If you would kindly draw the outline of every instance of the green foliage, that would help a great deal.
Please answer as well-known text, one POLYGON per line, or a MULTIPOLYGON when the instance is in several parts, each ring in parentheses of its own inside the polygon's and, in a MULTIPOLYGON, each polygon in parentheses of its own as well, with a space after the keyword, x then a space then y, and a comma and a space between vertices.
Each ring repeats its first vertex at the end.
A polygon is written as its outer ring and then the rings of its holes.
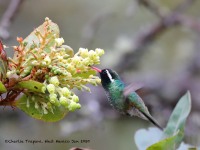
POLYGON ((5 93, 7 91, 3 83, 0 81, 0 93, 5 93))
POLYGON ((67 113, 68 111, 63 107, 56 107, 52 105, 52 104, 48 102, 48 99, 44 99, 42 96, 36 95, 32 95, 26 96, 28 95, 23 95, 17 102, 17 104, 18 108, 19 108, 32 117, 38 119, 49 122, 53 122, 58 121, 64 117, 67 113), (48 103, 45 103, 46 102, 48 103))
POLYGON ((186 93, 188 94, 186 94, 180 99, 171 115, 167 125, 164 131, 164 135, 165 137, 169 137, 172 136, 178 132, 178 135, 176 139, 176 144, 179 146, 184 136, 184 132, 185 124, 187 118, 191 110, 191 96, 189 92, 186 93))
POLYGON ((163 132, 155 132, 155 130, 152 130, 152 129, 148 131, 138 130, 135 135, 136 146, 137 145, 139 149, 140 150, 142 150, 147 148, 147 150, 168 150, 175 149, 179 147, 183 139, 184 135, 184 128, 186 120, 191 110, 191 97, 189 92, 187 92, 179 101, 173 111, 168 122, 166 127, 163 132), (145 137, 149 137, 147 138, 141 138, 140 136, 145 137), (142 143, 147 143, 144 145, 140 144, 142 143))
POLYGON ((42 87, 45 86, 41 83, 33 80, 29 80, 25 81, 22 81, 17 83, 15 87, 16 88, 21 88, 26 89, 33 92, 38 92, 42 93, 42 87))
POLYGON ((82 90, 91 91, 86 85, 87 84, 99 85, 100 81, 99 77, 96 76, 96 72, 92 70, 90 66, 100 63, 100 56, 104 55, 104 50, 98 48, 94 50, 89 50, 81 47, 75 55, 72 48, 66 45, 63 45, 64 39, 59 37, 60 33, 58 25, 54 23, 48 18, 46 18, 44 23, 37 28, 27 37, 23 40, 22 38, 16 38, 20 45, 14 47, 15 52, 13 59, 9 58, 9 67, 6 75, 6 82, 8 83, 0 84, 0 92, 3 93, 7 92, 6 88, 8 88, 10 93, 7 98, 0 104, 12 105, 17 107, 34 118, 52 122, 60 120, 70 111, 74 111, 81 108, 78 96, 71 90, 75 88, 82 90), (5 89, 4 85, 8 85, 5 89), (12 103, 8 102, 12 99, 12 103))
POLYGON ((158 142, 154 144, 147 148, 147 150, 171 150, 175 149, 175 147, 176 141, 175 143, 176 139, 177 137, 178 139, 178 131, 176 134, 167 138, 165 138, 165 139, 158 142))

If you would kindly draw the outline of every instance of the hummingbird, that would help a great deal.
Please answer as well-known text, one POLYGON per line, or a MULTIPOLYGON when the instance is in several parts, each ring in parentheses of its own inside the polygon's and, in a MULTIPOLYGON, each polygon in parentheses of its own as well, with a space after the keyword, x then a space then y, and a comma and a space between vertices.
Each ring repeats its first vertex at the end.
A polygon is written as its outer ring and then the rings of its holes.
POLYGON ((148 109, 145 105, 142 99, 136 92, 137 89, 131 84, 127 86, 125 84, 120 78, 120 77, 114 70, 108 69, 102 69, 102 70, 92 66, 90 67, 100 73, 101 83, 106 93, 106 95, 110 104, 117 110, 121 113, 130 116, 136 116, 145 120, 147 120, 149 121, 160 129, 163 130, 163 129, 151 115, 148 110, 148 109))

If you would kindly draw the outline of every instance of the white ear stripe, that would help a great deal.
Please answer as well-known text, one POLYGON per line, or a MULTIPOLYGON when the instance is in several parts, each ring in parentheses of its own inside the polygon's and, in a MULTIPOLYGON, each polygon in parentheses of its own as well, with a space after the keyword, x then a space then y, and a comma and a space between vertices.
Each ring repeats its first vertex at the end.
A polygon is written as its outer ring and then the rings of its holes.
POLYGON ((108 70, 106 70, 106 72, 111 82, 114 82, 114 80, 108 70))

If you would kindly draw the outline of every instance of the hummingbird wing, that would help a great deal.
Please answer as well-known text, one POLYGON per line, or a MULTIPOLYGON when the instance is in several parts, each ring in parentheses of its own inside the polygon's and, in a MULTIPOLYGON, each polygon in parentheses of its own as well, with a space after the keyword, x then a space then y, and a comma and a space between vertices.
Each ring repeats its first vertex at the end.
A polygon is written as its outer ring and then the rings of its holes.
POLYGON ((157 122, 150 114, 148 110, 140 96, 135 92, 130 92, 124 91, 124 95, 125 99, 126 102, 128 107, 127 109, 127 113, 132 116, 132 115, 137 116, 143 119, 148 120, 153 124, 162 130, 164 129, 157 123, 157 122))
POLYGON ((135 92, 143 88, 144 87, 142 83, 132 83, 130 84, 129 84, 125 87, 124 92, 125 96, 126 95, 132 92, 135 92))
POLYGON ((135 92, 140 96, 142 96, 142 97, 148 94, 149 93, 149 89, 145 86, 144 85, 143 83, 139 82, 137 83, 132 83, 127 85, 124 90, 124 94, 127 95, 130 93, 135 92))

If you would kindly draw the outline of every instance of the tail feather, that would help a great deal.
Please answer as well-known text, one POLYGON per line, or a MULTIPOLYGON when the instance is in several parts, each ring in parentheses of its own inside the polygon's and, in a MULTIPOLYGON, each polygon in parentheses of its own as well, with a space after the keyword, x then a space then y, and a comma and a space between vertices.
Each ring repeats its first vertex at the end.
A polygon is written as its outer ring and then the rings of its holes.
POLYGON ((155 120, 150 116, 144 112, 140 111, 150 122, 160 129, 163 130, 163 127, 162 127, 158 124, 156 120, 155 120))

